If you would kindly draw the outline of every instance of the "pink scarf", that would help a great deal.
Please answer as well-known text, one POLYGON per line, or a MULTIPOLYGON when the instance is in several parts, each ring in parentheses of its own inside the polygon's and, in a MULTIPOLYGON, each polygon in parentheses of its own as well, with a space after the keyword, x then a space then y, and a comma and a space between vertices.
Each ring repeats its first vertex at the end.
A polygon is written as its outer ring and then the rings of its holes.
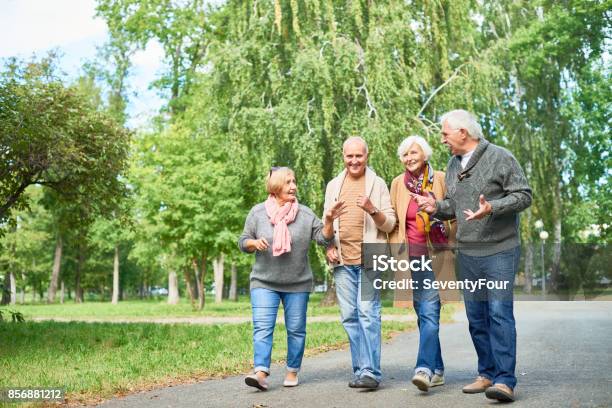
POLYGON ((273 195, 269 195, 268 199, 264 203, 267 214, 274 228, 272 250, 273 248, 273 256, 278 256, 284 253, 291 251, 291 236, 287 225, 294 221, 298 211, 298 204, 297 199, 292 202, 286 202, 283 206, 279 206, 276 199, 273 195))

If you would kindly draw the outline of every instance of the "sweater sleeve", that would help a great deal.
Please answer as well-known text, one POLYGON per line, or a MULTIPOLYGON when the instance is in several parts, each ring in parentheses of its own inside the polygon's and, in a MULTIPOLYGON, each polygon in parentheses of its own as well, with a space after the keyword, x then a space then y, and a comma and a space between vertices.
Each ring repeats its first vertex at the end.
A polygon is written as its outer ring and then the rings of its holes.
POLYGON ((312 226, 311 239, 315 241, 319 245, 326 247, 331 243, 334 237, 333 234, 330 239, 326 239, 323 233, 323 228, 324 226, 321 220, 314 215, 313 212, 312 219, 312 226))
POLYGON ((507 153, 503 159, 502 165, 506 170, 503 175, 503 188, 505 196, 501 198, 489 201, 492 211, 492 215, 500 215, 512 213, 517 213, 529 207, 532 201, 532 193, 527 180, 521 167, 512 154, 507 153))
MULTIPOLYGON (((322 218, 324 218, 327 212, 332 206, 333 205, 331 197, 331 192, 333 180, 327 184, 325 192, 324 207, 322 218)), ((334 238, 332 237, 328 242, 327 246, 329 247, 330 245, 334 244, 334 238)))
POLYGON ((382 231, 386 233, 391 233, 394 229, 396 224, 397 218, 394 209, 392 205, 389 191, 386 184, 383 180, 379 178, 380 187, 379 191, 381 195, 381 207, 379 210, 385 215, 386 219, 384 223, 377 228, 382 231))
POLYGON ((243 231, 238 240, 239 249, 243 252, 248 253, 252 253, 247 250, 246 244, 246 240, 251 239, 256 239, 256 220, 253 209, 251 209, 246 219, 243 231))
POLYGON ((444 199, 436 201, 436 210, 433 215, 437 218, 441 220, 450 220, 456 218, 455 211, 455 202, 453 198, 449 194, 447 186, 453 181, 450 180, 449 171, 445 175, 444 199))

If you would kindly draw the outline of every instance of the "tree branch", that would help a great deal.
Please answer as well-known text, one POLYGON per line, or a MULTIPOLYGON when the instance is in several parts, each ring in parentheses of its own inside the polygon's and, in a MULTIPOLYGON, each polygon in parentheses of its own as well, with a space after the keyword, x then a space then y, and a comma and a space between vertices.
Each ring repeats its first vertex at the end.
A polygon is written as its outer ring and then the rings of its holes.
POLYGON ((457 67, 451 76, 432 93, 426 101, 419 111, 416 116, 417 118, 420 117, 423 112, 436 94, 457 77, 459 72, 464 66, 468 64, 469 63, 465 63, 457 67))

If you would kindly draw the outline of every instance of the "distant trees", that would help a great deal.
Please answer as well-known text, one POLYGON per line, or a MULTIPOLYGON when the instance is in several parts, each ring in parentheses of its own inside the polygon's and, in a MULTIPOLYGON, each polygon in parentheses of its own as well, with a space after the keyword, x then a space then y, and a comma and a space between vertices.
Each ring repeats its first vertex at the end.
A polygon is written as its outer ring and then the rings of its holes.
MULTIPOLYGON (((126 189, 119 177, 127 167, 130 133, 118 124, 75 85, 66 85, 57 77, 53 65, 53 58, 38 62, 26 63, 10 59, 0 72, 0 223, 13 225, 12 233, 19 233, 21 226, 17 217, 10 218, 14 210, 27 210, 30 196, 25 191, 30 186, 42 186, 53 195, 53 206, 64 208, 64 221, 74 228, 84 226, 96 217, 111 214, 126 197, 126 189)), ((61 258, 61 235, 57 235, 56 255, 61 258)), ((47 258, 46 254, 39 254, 38 258, 47 258)), ((6 233, 7 228, 0 228, 0 232, 6 233)), ((54 295, 55 285, 49 293, 54 295)))
MULTIPOLYGON (((611 212, 609 139, 610 66, 604 55, 609 55, 610 12, 604 1, 375 1, 228 1, 214 8, 202 0, 98 0, 97 14, 107 22, 111 39, 103 49, 103 60, 70 87, 53 77, 50 64, 7 64, 0 83, 0 199, 0 217, 5 235, 2 275, 29 261, 19 244, 32 229, 44 231, 38 258, 48 271, 40 286, 48 285, 48 299, 52 302, 64 270, 78 299, 82 285, 100 292, 112 281, 112 299, 117 302, 124 283, 143 297, 148 286, 168 283, 173 304, 183 290, 196 308, 204 308, 207 285, 219 291, 229 282, 231 297, 235 297, 238 285, 247 286, 250 257, 237 253, 236 240, 249 207, 265 198, 264 178, 271 166, 286 165, 295 168, 301 201, 321 213, 324 185, 342 168, 341 143, 347 137, 358 133, 370 143, 371 165, 387 182, 403 170, 394 152, 402 139, 411 134, 423 134, 434 147, 433 165, 443 170, 449 154, 439 141, 437 119, 444 111, 463 107, 478 114, 487 138, 512 150, 523 165, 534 191, 534 204, 521 220, 524 241, 535 239, 533 221, 541 218, 556 242, 588 240, 580 233, 593 225, 601 226, 599 240, 607 243, 611 228, 604 228, 611 212), (131 58, 154 40, 163 48, 165 64, 153 86, 167 99, 161 113, 132 139, 125 126, 131 58), (42 194, 40 208, 33 205, 26 216, 25 204, 42 194)), ((321 250, 312 249, 316 278, 322 280, 326 270, 321 250)), ((533 252, 526 260, 525 271, 533 271, 533 252)), ((552 270, 559 267, 558 252, 552 270)))

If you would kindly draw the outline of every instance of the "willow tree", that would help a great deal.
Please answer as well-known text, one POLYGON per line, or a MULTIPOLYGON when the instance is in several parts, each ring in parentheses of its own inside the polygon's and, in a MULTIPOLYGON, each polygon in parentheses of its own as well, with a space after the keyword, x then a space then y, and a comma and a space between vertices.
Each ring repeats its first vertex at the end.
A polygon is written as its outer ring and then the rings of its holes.
MULTIPOLYGON (((194 91, 193 99, 206 101, 193 106, 209 124, 201 131, 208 135, 219 135, 241 159, 237 171, 247 188, 243 197, 247 207, 264 198, 263 179, 271 166, 288 165, 295 169, 300 190, 300 200, 321 213, 325 184, 342 169, 341 143, 348 137, 359 134, 368 141, 370 148, 370 165, 387 181, 402 170, 395 152, 400 140, 412 133, 424 134, 434 146, 439 147, 435 118, 444 110, 460 106, 477 110, 492 101, 493 93, 487 84, 494 71, 482 61, 474 46, 479 32, 469 16, 478 5, 468 1, 414 2, 410 4, 392 1, 369 2, 357 1, 229 1, 210 20, 214 29, 206 62, 208 69, 197 78, 202 85, 194 91)), ((446 150, 436 149, 435 164, 441 168, 448 158, 446 150)), ((323 253, 318 251, 318 260, 323 265, 323 253)))

